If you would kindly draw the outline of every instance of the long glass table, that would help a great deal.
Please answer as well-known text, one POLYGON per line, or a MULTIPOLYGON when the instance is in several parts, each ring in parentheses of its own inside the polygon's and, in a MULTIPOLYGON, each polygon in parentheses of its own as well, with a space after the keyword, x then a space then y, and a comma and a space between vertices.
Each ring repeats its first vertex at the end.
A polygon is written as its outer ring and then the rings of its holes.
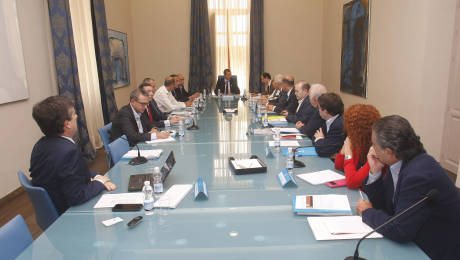
MULTIPOLYGON (((271 136, 245 135, 254 116, 242 101, 230 103, 238 107, 238 114, 231 117, 222 115, 222 105, 230 104, 211 99, 197 120, 200 130, 186 131, 185 137, 179 138, 174 142, 155 145, 154 149, 163 149, 162 157, 134 167, 122 158, 107 174, 117 186, 115 193, 126 193, 130 174, 153 172, 153 167, 162 165, 170 151, 174 152, 177 162, 165 183, 165 190, 175 184, 193 184, 199 176, 207 183, 209 200, 194 201, 192 192, 188 194, 175 210, 155 209, 150 215, 143 212, 113 212, 109 209, 93 209, 101 195, 81 205, 71 208, 61 215, 18 259, 154 259, 259 259, 340 259, 353 254, 357 240, 316 241, 305 217, 295 215, 292 210, 292 197, 301 194, 346 194, 355 213, 359 192, 344 187, 331 189, 324 185, 311 185, 297 178, 297 187, 282 188, 276 176, 285 165, 285 158, 279 149, 273 149, 273 158, 265 158, 265 148, 271 136), (255 154, 267 164, 267 173, 235 175, 229 166, 228 157, 246 158, 255 154), (120 216, 125 221, 106 228, 101 221, 120 216), (138 214, 143 216, 143 221, 133 228, 128 228, 126 223, 138 214)), ((360 248, 360 255, 369 259, 427 259, 426 255, 413 243, 399 244, 385 238, 364 240, 360 248)), ((334 168, 330 159, 315 157, 297 158, 306 164, 306 168, 294 169, 294 174, 334 168)), ((141 144, 139 149, 152 149, 152 145, 141 144)), ((311 140, 300 140, 301 145, 311 145, 311 140)))

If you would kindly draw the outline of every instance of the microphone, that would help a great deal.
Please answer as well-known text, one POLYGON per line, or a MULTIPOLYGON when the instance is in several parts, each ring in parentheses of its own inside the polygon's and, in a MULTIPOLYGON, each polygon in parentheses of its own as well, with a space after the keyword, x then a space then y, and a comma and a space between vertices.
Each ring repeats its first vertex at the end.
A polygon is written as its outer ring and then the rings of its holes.
POLYGON ((198 130, 199 128, 195 123, 195 118, 193 118, 192 121, 192 125, 191 126, 186 129, 188 130, 198 130))
MULTIPOLYGON (((137 149, 138 153, 138 156, 130 160, 129 163, 131 165, 138 165, 146 163, 148 160, 147 158, 140 155, 140 150, 137 144, 137 142, 135 145, 137 149)), ((129 142, 129 140, 125 138, 124 139, 122 135, 120 138, 125 140, 129 142)))
POLYGON ((392 222, 399 217, 417 206, 425 201, 430 200, 431 200, 439 194, 439 191, 436 189, 431 189, 425 196, 425 197, 406 209, 402 211, 388 220, 384 223, 379 226, 368 233, 359 240, 355 249, 354 256, 349 256, 344 259, 347 260, 367 260, 364 258, 359 257, 359 253, 358 249, 361 242, 370 235, 375 232, 376 232, 383 227, 392 222))

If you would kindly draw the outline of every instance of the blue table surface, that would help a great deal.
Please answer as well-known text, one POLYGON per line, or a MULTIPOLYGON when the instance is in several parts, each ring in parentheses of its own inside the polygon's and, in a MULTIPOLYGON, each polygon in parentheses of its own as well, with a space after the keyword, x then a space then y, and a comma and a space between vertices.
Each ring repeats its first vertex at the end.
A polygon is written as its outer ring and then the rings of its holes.
MULTIPOLYGON (((285 160, 279 148, 272 148, 273 158, 265 158, 265 148, 271 136, 246 135, 248 126, 260 127, 251 120, 255 117, 242 101, 222 101, 210 99, 196 121, 201 130, 187 131, 185 137, 179 138, 174 142, 155 145, 140 144, 140 149, 163 149, 160 159, 150 160, 144 165, 132 166, 124 158, 107 173, 118 189, 110 193, 126 193, 130 174, 151 173, 156 165, 161 167, 170 151, 175 152, 176 164, 164 184, 166 189, 175 184, 192 184, 201 176, 207 185, 209 200, 195 201, 191 191, 176 209, 156 209, 151 212, 113 212, 109 209, 93 209, 100 195, 78 206, 70 208, 21 254, 18 259, 151 259, 156 256, 165 259, 280 259, 340 259, 353 254, 357 240, 316 241, 306 220, 306 216, 298 216, 292 213, 292 197, 301 194, 347 194, 354 214, 359 193, 344 187, 332 189, 324 185, 312 185, 295 177, 298 187, 281 187, 276 176, 285 165, 285 160), (267 173, 235 175, 228 162, 229 157, 246 158, 256 154, 267 166, 267 173), (125 221, 106 228, 101 221, 120 216, 125 221), (220 111, 225 107, 238 107, 238 115, 224 116, 220 111), (126 224, 134 217, 142 214, 143 219, 135 228, 128 228, 126 224)), ((369 259, 427 259, 426 255, 412 243, 399 244, 384 238, 380 239, 367 239, 360 247, 360 255, 369 259)), ((333 168, 332 160, 316 157, 302 157, 298 159, 306 164, 306 168, 294 169, 294 176, 298 174, 333 168)), ((311 145, 311 140, 299 140, 302 146, 311 145)))

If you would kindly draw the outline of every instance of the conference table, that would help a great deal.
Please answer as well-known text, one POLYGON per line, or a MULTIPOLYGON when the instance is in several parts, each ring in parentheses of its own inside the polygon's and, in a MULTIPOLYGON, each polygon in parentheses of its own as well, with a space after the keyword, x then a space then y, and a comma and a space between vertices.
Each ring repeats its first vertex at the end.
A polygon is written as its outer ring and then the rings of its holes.
MULTIPOLYGON (((307 221, 307 217, 293 214, 292 199, 295 195, 334 194, 347 194, 354 215, 356 215, 356 203, 360 196, 358 191, 342 187, 333 189, 323 185, 312 185, 297 178, 297 186, 282 187, 276 175, 284 168, 286 159, 278 148, 272 148, 273 157, 266 157, 265 151, 268 141, 274 139, 269 135, 247 135, 248 127, 260 128, 260 124, 254 121, 256 115, 248 108, 248 103, 238 99, 231 101, 208 97, 204 110, 195 117, 199 130, 186 130, 185 135, 172 142, 153 145, 144 143, 138 145, 140 149, 163 149, 161 157, 136 166, 129 165, 126 159, 120 160, 107 174, 117 188, 113 193, 127 193, 130 174, 151 173, 154 167, 163 165, 170 151, 174 151, 176 163, 164 184, 166 190, 174 184, 194 184, 200 176, 207 185, 208 199, 195 201, 193 191, 189 192, 176 209, 155 209, 150 212, 112 212, 110 208, 94 208, 95 204, 106 191, 85 203, 70 208, 62 215, 20 255, 18 259, 226 259, 339 259, 353 255, 357 240, 316 241, 307 221), (267 173, 235 175, 229 164, 228 157, 247 158, 257 155, 267 166, 267 173), (124 221, 106 228, 101 221, 120 216, 124 221), (132 229, 126 225, 131 219, 140 215, 144 218, 132 229), (223 107, 237 107, 239 112, 233 114, 222 114, 223 107)), ((367 239, 360 244, 360 256, 370 259, 429 259, 414 243, 399 244, 383 237, 382 239, 367 239)), ((305 163, 306 167, 293 169, 293 175, 334 168, 331 159, 312 156, 296 158, 305 163)), ((301 146, 312 145, 308 137, 298 141, 301 146)))

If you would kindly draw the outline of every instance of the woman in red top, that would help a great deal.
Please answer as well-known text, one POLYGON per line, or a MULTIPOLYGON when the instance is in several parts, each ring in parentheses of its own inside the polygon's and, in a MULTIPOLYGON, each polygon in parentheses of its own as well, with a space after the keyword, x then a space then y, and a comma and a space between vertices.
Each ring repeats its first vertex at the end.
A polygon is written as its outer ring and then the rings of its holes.
POLYGON ((356 104, 349 107, 344 113, 344 130, 347 135, 347 137, 341 150, 336 156, 335 161, 335 168, 339 170, 344 170, 348 188, 353 189, 361 187, 363 181, 367 176, 369 172, 369 166, 367 162, 367 154, 371 145, 371 141, 372 125, 381 117, 379 112, 373 105, 356 104))

